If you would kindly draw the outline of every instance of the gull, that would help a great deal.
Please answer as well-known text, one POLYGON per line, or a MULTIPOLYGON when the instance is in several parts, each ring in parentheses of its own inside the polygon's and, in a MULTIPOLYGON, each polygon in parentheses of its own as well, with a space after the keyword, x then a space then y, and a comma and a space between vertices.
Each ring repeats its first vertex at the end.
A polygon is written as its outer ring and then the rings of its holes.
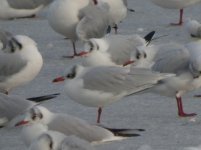
POLYGON ((108 35, 102 38, 96 39, 98 38, 93 38, 88 40, 85 44, 84 48, 85 50, 81 52, 80 51, 80 56, 85 56, 83 59, 83 66, 87 66, 110 65, 125 66, 131 63, 135 63, 136 64, 139 59, 146 57, 146 53, 142 52, 137 48, 141 46, 146 46, 152 39, 155 33, 155 31, 153 31, 149 33, 143 38, 137 34, 129 35, 108 35))
POLYGON ((19 18, 32 17, 34 16, 41 10, 46 6, 52 2, 54 0, 1 0, 0 11, 0 19, 12 19, 19 18))
POLYGON ((64 0, 58 0, 53 2, 50 6, 48 16, 48 20, 49 24, 52 28, 52 29, 70 39, 73 45, 74 55, 72 56, 68 56, 71 58, 75 56, 79 56, 79 55, 76 51, 75 43, 78 39, 79 40, 85 41, 90 38, 98 38, 103 37, 106 33, 109 23, 109 19, 108 12, 109 6, 105 3, 98 4, 96 0, 64 0))
POLYGON ((196 20, 188 20, 187 24, 186 22, 186 27, 188 32, 191 36, 192 37, 201 38, 201 24, 196 20))
POLYGON ((160 83, 148 91, 151 92, 157 93, 157 94, 166 96, 175 97, 177 102, 178 111, 178 115, 181 117, 188 117, 196 115, 195 113, 185 113, 183 109, 182 98, 183 95, 188 92, 196 89, 200 87, 201 85, 201 54, 200 50, 201 44, 201 41, 191 42, 185 45, 183 45, 175 43, 171 43, 158 45, 153 45, 148 47, 147 46, 145 51, 147 52, 148 60, 150 60, 154 61, 154 65, 152 66, 152 70, 157 71, 164 73, 173 73, 177 75, 160 81, 160 83))
POLYGON ((2 93, 0 93, 0 127, 14 127, 16 123, 17 122, 19 121, 23 114, 31 108, 36 105, 38 105, 38 103, 32 101, 35 101, 40 102, 54 98, 59 94, 53 94, 37 97, 27 98, 29 99, 22 98, 18 96, 11 95, 7 95, 2 93))
POLYGON ((6 95, 2 93, 0 93, 0 125, 1 127, 5 126, 10 127, 14 127, 15 124, 20 120, 21 114, 22 114, 27 110, 35 105, 35 103, 24 99, 16 96, 6 95))
POLYGON ((39 51, 38 50, 36 42, 31 39, 30 37, 23 35, 16 35, 14 36, 10 33, 2 31, 0 31, 0 48, 1 46, 0 53, 0 91, 5 93, 8 94, 10 90, 14 88, 25 84, 29 82, 35 78, 38 74, 41 69, 43 64, 43 60, 41 55, 39 51))
POLYGON ((66 136, 63 134, 59 132, 52 131, 48 131, 48 132, 41 134, 37 139, 32 142, 28 150, 53 150, 51 149, 58 150, 95 150, 95 148, 88 142, 82 139, 75 136, 66 136))
POLYGON ((133 68, 132 71, 128 68, 126 68, 115 66, 105 66, 89 67, 87 68, 80 65, 75 65, 68 69, 66 74, 64 76, 60 77, 54 79, 53 82, 57 82, 61 81, 66 80, 64 89, 66 94, 73 100, 83 105, 91 107, 98 107, 97 123, 100 123, 101 112, 103 107, 123 98, 123 97, 128 96, 152 87, 156 85, 161 79, 167 78, 173 75, 167 74, 162 74, 152 71, 148 69, 137 68, 133 68))
POLYGON ((166 1, 162 0, 151 0, 153 3, 163 8, 174 9, 179 9, 180 11, 180 15, 179 22, 177 23, 171 23, 171 25, 182 25, 183 21, 183 10, 184 8, 189 6, 192 5, 197 4, 195 3, 201 2, 201 0, 164 0, 166 1))
MULTIPOLYGON (((126 139, 124 138, 130 137, 139 136, 139 134, 132 133, 132 132, 137 130, 138 131, 138 129, 126 129, 121 129, 119 130, 103 128, 103 127, 96 125, 92 125, 87 122, 86 121, 76 117, 67 114, 61 113, 55 113, 51 112, 46 108, 42 106, 38 105, 34 106, 30 109, 24 114, 24 119, 23 119, 15 124, 15 126, 24 126, 23 133, 26 140, 26 144, 29 145, 33 139, 34 139, 39 136, 41 132, 44 132, 48 129, 42 128, 40 124, 45 125, 47 126, 49 130, 60 132, 68 136, 70 135, 74 135, 87 141, 91 143, 102 143, 110 141, 119 140, 126 139)), ((141 129, 139 129, 139 131, 141 131, 141 129)))

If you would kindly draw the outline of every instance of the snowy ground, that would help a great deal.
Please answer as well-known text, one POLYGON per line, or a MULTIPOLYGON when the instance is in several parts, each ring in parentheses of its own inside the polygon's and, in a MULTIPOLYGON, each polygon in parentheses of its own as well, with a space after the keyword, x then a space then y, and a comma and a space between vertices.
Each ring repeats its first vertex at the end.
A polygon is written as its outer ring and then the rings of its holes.
MULTIPOLYGON (((186 147, 192 146, 197 148, 201 143, 201 99, 193 98, 193 93, 188 93, 184 98, 184 108, 186 112, 196 112, 198 115, 194 118, 179 118, 177 115, 176 102, 174 98, 169 98, 151 94, 138 95, 133 97, 128 97, 103 109, 102 124, 112 127, 127 128, 142 128, 147 130, 138 137, 130 138, 125 140, 109 143, 96 147, 97 150, 182 150, 186 147)), ((20 95, 23 97, 29 97, 42 95, 51 93, 62 92, 63 84, 52 84, 51 80, 58 75, 63 73, 63 69, 78 61, 79 59, 67 60, 60 57, 72 51, 72 47, 70 42, 63 39, 63 37, 54 32, 49 26, 47 20, 45 20, 45 11, 38 18, 32 19, 25 19, 6 21, 0 21, 0 28, 7 30, 15 34, 24 34, 29 36, 37 42, 44 59, 44 65, 40 73, 34 81, 27 85, 16 89, 12 91, 12 94, 20 95)), ((169 35, 166 37, 162 38, 154 42, 163 42, 176 41, 184 44, 190 40, 184 27, 175 27, 169 26, 169 22, 177 21, 178 17, 178 10, 165 10, 154 5, 148 0, 128 0, 129 7, 135 9, 136 13, 129 13, 128 16, 120 26, 119 32, 122 34, 138 33, 144 35, 150 31, 155 30, 157 31, 157 35, 169 35)), ((96 109, 83 106, 72 101, 66 96, 63 94, 56 99, 44 103, 43 105, 55 112, 69 113, 84 119, 92 123, 95 123, 96 113, 96 109)), ((20 138, 20 129, 11 129, 13 130, 0 129, 0 150, 27 150, 20 138)), ((189 17, 201 21, 201 3, 185 9, 185 19, 189 17)), ((201 94, 201 90, 198 89, 195 93, 201 94)), ((77 47, 81 49, 81 43, 79 43, 77 47)))

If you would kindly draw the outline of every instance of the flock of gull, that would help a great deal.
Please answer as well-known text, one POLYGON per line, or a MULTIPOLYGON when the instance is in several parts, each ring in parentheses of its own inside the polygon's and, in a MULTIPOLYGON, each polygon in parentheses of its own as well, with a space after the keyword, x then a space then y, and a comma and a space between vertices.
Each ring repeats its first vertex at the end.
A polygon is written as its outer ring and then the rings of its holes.
POLYGON ((31 17, 37 17, 37 15, 42 9, 47 7, 47 19, 49 24, 53 30, 72 42, 73 55, 67 56, 63 56, 68 59, 80 58, 82 61, 66 69, 65 74, 55 78, 52 82, 60 82, 65 80, 64 89, 69 98, 85 106, 94 107, 98 108, 96 124, 91 124, 79 118, 63 113, 55 113, 40 105, 40 102, 48 99, 55 98, 58 94, 47 95, 42 97, 38 97, 26 99, 10 95, 10 91, 19 86, 26 84, 34 79, 40 71, 43 65, 43 59, 35 41, 26 35, 14 35, 8 31, 0 29, 0 125, 2 128, 11 127, 11 128, 22 127, 22 137, 25 144, 29 150, 90 150, 94 149, 93 145, 116 140, 121 140, 131 137, 139 136, 143 129, 112 129, 101 125, 101 113, 104 107, 124 98, 125 97, 137 94, 152 93, 176 98, 179 117, 188 117, 195 116, 195 113, 187 113, 183 110, 182 97, 187 92, 200 88, 201 84, 201 53, 200 49, 201 45, 201 24, 196 20, 189 19, 187 22, 183 22, 183 9, 188 6, 201 2, 201 0, 150 0, 155 4, 164 8, 180 10, 180 17, 178 23, 172 23, 171 25, 185 25, 190 36, 198 40, 183 44, 173 42, 167 43, 153 44, 152 41, 161 37, 155 37, 155 31, 151 31, 142 37, 138 34, 126 35, 118 34, 118 25, 123 21, 126 16, 128 11, 135 13, 133 9, 129 7, 126 0, 1 0, 0 5, 0 19, 14 19, 31 17), (76 41, 83 41, 83 51, 77 51, 76 46, 76 41), (114 30, 115 34, 110 34, 114 30))

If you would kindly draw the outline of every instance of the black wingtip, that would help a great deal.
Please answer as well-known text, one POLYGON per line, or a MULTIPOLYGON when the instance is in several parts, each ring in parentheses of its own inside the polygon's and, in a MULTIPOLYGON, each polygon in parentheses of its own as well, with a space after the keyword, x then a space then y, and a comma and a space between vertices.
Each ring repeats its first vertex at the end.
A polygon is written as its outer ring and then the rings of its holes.
POLYGON ((193 38, 195 38, 198 37, 193 34, 191 34, 192 39, 193 38))
POLYGON ((135 10, 131 8, 128 8, 128 11, 133 12, 135 12, 135 10))
POLYGON ((104 126, 100 126, 112 132, 115 136, 130 137, 136 137, 141 135, 133 132, 142 132, 146 130, 144 129, 133 129, 119 128, 109 128, 104 126))
POLYGON ((40 102, 49 100, 55 98, 59 95, 61 94, 59 93, 55 93, 53 94, 47 95, 36 97, 27 98, 27 100, 35 102, 40 102))
POLYGON ((151 32, 147 34, 144 38, 147 43, 150 43, 155 33, 155 31, 151 31, 151 32))

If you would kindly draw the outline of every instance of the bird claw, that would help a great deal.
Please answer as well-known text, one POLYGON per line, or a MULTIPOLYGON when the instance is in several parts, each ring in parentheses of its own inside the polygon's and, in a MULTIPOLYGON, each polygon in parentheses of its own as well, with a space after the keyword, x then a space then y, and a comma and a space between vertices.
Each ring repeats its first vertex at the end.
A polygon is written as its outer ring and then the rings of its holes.
POLYGON ((183 112, 178 114, 180 117, 192 117, 198 115, 196 113, 192 113, 188 114, 183 112))

